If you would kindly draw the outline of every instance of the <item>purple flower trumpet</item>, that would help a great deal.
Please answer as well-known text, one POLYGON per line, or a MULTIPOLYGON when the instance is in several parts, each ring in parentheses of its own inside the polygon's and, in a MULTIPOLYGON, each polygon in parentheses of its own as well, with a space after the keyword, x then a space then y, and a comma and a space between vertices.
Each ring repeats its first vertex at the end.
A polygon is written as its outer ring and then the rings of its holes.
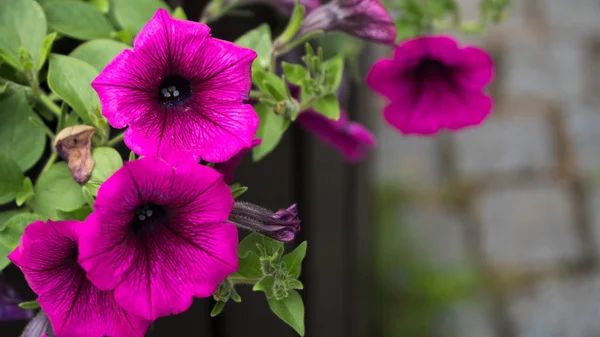
POLYGON ((289 242, 293 240, 295 235, 301 228, 296 203, 285 209, 280 209, 275 213, 263 207, 246 202, 236 202, 229 217, 229 221, 235 224, 239 227, 265 235, 279 241, 285 242, 289 242))

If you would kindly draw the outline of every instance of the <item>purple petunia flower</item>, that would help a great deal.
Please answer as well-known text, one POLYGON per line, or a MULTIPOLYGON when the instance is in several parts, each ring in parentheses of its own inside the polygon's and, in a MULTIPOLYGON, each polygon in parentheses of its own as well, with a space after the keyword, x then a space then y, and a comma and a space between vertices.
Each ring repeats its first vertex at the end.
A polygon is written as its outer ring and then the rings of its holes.
POLYGON ((214 165, 214 169, 223 174, 224 180, 227 184, 232 184, 234 181, 234 172, 240 162, 248 152, 249 152, 255 147, 261 144, 262 139, 258 138, 252 141, 251 147, 245 147, 237 154, 227 161, 222 163, 218 163, 214 165))
POLYGON ((49 220, 48 222, 37 221, 26 227, 21 243, 9 256, 10 260, 22 270, 30 287, 38 296, 38 301, 48 318, 57 337, 101 337, 105 336, 118 337, 143 337, 150 322, 125 312, 115 302, 112 292, 98 290, 86 277, 86 273, 77 262, 78 254, 78 245, 75 227, 82 223, 75 221, 64 221, 54 222, 49 220))
POLYGON ((154 157, 146 157, 128 162, 100 186, 93 212, 79 229, 80 245, 79 262, 87 272, 88 279, 101 290, 113 290, 118 304, 128 311, 150 320, 163 316, 180 313, 188 309, 194 297, 209 297, 226 277, 237 270, 237 255, 238 233, 236 227, 227 221, 234 202, 231 192, 220 174, 210 167, 196 164, 184 164, 176 168, 154 157))
POLYGON ((492 58, 483 50, 472 46, 459 47, 455 39, 448 36, 426 36, 409 40, 399 45, 395 50, 393 59, 383 59, 374 64, 367 77, 367 84, 375 91, 389 99, 391 103, 384 109, 384 117, 393 126, 406 134, 434 134, 443 129, 457 130, 468 126, 479 125, 489 114, 493 105, 492 99, 482 92, 494 77, 494 68, 492 58))
POLYGON ((300 126, 313 133, 324 142, 329 144, 340 152, 348 162, 356 162, 362 160, 376 144, 376 140, 371 132, 359 123, 350 121, 346 112, 341 110, 340 119, 336 121, 328 118, 312 110, 308 110, 299 114, 297 120, 300 126))
POLYGON ((304 35, 317 30, 330 31, 341 31, 354 36, 364 39, 387 44, 394 44, 397 34, 393 20, 388 12, 379 0, 333 0, 311 12, 302 23, 299 35, 304 35))
POLYGON ((286 209, 279 210, 275 213, 263 207, 247 202, 236 202, 230 215, 229 220, 241 228, 256 232, 282 242, 289 242, 293 240, 296 234, 301 228, 296 203, 286 209))
POLYGON ((159 9, 134 40, 134 49, 121 52, 91 84, 98 93, 102 106, 102 113, 113 127, 122 128, 129 125, 124 138, 126 145, 136 153, 145 156, 158 155, 172 164, 189 161, 197 162, 201 158, 210 162, 222 162, 228 160, 243 148, 250 146, 258 124, 258 117, 250 104, 244 104, 251 87, 251 65, 256 56, 256 52, 209 36, 210 28, 204 24, 170 18, 165 10, 159 9))

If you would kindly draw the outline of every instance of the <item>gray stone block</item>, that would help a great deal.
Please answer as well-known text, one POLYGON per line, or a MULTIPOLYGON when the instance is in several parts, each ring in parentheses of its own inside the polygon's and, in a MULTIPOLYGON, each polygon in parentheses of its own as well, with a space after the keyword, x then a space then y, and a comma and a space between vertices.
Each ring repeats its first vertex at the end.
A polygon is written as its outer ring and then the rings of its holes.
POLYGON ((491 173, 510 173, 523 170, 550 170, 554 164, 554 150, 549 128, 549 123, 545 117, 538 115, 526 116, 517 115, 489 119, 485 124, 477 128, 463 131, 455 135, 456 145, 456 161, 460 174, 466 178, 475 175, 485 175, 491 173))
POLYGON ((522 337, 587 337, 600 336, 600 305, 600 276, 587 276, 573 277, 567 280, 547 281, 537 285, 527 293, 515 294, 510 302, 509 311, 510 316, 516 327, 517 336, 522 337))
POLYGON ((481 224, 482 245, 487 260, 498 267, 537 268, 547 268, 558 264, 562 261, 568 261, 576 259, 581 256, 580 244, 576 237, 574 224, 573 209, 571 201, 565 189, 560 186, 551 185, 512 187, 488 191, 479 197, 476 203, 476 211, 481 224))
POLYGON ((565 114, 567 125, 573 144, 577 159, 578 168, 586 174, 590 174, 594 175, 600 173, 600 109, 581 105, 570 105, 567 109, 565 114))

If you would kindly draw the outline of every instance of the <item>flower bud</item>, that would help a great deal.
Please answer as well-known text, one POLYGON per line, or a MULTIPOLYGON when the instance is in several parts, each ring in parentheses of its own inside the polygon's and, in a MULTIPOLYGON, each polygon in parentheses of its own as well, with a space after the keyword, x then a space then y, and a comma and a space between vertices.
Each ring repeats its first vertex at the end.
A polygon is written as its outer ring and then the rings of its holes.
POLYGON ((297 210, 296 203, 286 209, 281 209, 274 213, 271 211, 260 206, 245 202, 236 202, 230 215, 229 220, 239 227, 265 235, 279 241, 288 242, 293 240, 296 232, 300 230, 300 221, 297 210))

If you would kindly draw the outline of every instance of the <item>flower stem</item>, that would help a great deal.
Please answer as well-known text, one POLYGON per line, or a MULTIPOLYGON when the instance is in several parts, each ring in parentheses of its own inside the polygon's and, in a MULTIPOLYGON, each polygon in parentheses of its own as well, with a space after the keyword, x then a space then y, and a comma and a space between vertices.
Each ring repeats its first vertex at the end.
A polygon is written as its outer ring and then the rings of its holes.
POLYGON ((46 171, 54 164, 58 157, 58 153, 56 151, 52 151, 52 153, 50 157, 42 170, 42 172, 44 172, 46 171))
POLYGON ((59 106, 53 102, 53 101, 50 97, 45 94, 40 94, 39 99, 40 102, 52 112, 57 116, 60 117, 61 113, 61 110, 59 106))
POLYGON ((244 284, 253 285, 255 284, 260 280, 256 279, 251 279, 243 277, 229 277, 229 280, 235 284, 244 284))
POLYGON ((108 146, 113 147, 122 141, 123 141, 124 135, 124 131, 108 141, 107 144, 108 146))

